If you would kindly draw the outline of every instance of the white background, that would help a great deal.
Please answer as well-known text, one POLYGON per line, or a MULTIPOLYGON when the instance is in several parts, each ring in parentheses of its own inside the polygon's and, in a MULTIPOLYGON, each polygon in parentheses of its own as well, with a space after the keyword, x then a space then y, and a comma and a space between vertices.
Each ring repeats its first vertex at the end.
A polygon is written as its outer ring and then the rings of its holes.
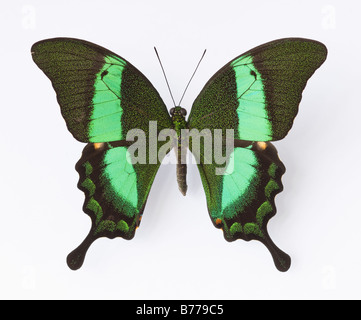
POLYGON ((132 1, 53 1, 4 1, 0 11, 1 44, 0 49, 1 82, 0 135, 1 139, 0 194, 0 298, 44 299, 347 299, 360 298, 361 273, 360 144, 360 64, 361 44, 360 1, 313 0, 305 1, 235 1, 228 0, 132 1), (80 244, 90 230, 90 218, 82 212, 84 196, 76 187, 78 175, 74 168, 84 145, 75 141, 64 125, 51 83, 32 61, 30 51, 31 45, 40 40, 59 36, 80 38, 102 45, 129 60, 149 78, 170 108, 172 103, 153 49, 157 45, 177 101, 204 49, 208 52, 182 104, 188 110, 205 83, 217 70, 234 57, 262 43, 285 37, 303 37, 318 40, 326 44, 329 50, 328 59, 308 83, 295 125, 288 136, 276 145, 287 170, 283 180, 285 191, 277 197, 278 215, 269 222, 269 232, 276 244, 293 258, 293 265, 287 274, 278 273, 265 247, 258 242, 225 242, 221 231, 214 228, 208 216, 204 193, 197 168, 189 166, 189 194, 184 198, 177 189, 174 165, 162 165, 153 186, 140 228, 133 241, 101 239, 95 242, 89 251, 82 270, 71 272, 66 265, 66 255, 80 244))

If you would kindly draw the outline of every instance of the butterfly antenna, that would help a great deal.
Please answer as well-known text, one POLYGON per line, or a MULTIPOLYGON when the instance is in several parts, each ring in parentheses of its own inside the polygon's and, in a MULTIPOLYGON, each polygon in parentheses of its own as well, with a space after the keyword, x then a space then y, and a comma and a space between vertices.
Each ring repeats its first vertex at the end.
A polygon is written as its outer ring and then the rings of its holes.
POLYGON ((199 67, 199 66, 205 55, 207 50, 205 48, 205 50, 200 60, 199 61, 197 66, 186 87, 184 91, 180 101, 178 105, 179 107, 181 103, 190 84, 199 67))
POLYGON ((159 55, 155 46, 154 49, 156 53, 158 59, 162 70, 168 87, 170 94, 174 104, 174 107, 176 107, 175 101, 172 93, 170 87, 168 80, 166 76, 165 70, 164 69, 159 55))

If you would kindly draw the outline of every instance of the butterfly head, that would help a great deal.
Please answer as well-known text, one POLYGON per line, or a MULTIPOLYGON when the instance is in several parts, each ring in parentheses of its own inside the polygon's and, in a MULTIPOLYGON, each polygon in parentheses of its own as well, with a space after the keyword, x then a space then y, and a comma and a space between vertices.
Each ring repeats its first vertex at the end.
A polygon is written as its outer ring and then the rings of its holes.
POLYGON ((173 120, 176 120, 178 118, 182 118, 184 119, 187 114, 187 110, 181 107, 174 107, 170 109, 170 114, 173 120))

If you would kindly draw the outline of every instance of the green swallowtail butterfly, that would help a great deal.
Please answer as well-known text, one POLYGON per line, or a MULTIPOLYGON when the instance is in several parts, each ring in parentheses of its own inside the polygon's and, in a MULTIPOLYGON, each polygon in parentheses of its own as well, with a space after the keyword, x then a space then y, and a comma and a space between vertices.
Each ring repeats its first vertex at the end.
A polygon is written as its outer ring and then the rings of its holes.
MULTIPOLYGON (((232 152, 225 155, 227 160, 224 174, 215 174, 217 165, 205 150, 205 138, 201 140, 199 151, 194 150, 192 142, 189 147, 196 157, 211 220, 216 228, 222 229, 226 240, 260 240, 269 250, 279 271, 288 271, 292 260, 273 243, 267 231, 267 223, 276 213, 274 197, 284 189, 280 178, 285 172, 285 168, 271 142, 284 138, 291 128, 307 81, 327 58, 327 48, 317 41, 298 38, 281 39, 257 47, 235 58, 218 71, 206 84, 194 103, 187 121, 185 109, 177 106, 169 112, 157 91, 145 76, 125 59, 106 49, 86 41, 64 38, 56 38, 35 43, 31 49, 33 60, 50 79, 57 94, 57 99, 69 130, 77 140, 87 144, 76 167, 80 177, 78 186, 85 194, 84 212, 90 216, 92 223, 90 233, 79 247, 69 254, 67 261, 70 268, 76 270, 82 266, 87 250, 93 242, 100 237, 132 239, 140 222, 151 187, 162 160, 168 151, 151 163, 136 163, 130 151, 132 144, 125 137, 134 129, 140 130, 148 138, 151 133, 150 122, 157 122, 157 134, 163 129, 174 129, 177 134, 183 129, 214 132, 220 132, 222 140, 227 140, 226 130, 233 130, 232 152)), ((178 152, 177 176, 180 190, 186 194, 186 165, 181 160, 178 152)), ((167 144, 167 140, 153 144, 147 138, 144 145, 148 157, 152 150, 158 152, 167 144)), ((177 135, 176 150, 181 151, 187 147, 183 136, 177 135)), ((221 146, 223 156, 225 147, 221 146)))

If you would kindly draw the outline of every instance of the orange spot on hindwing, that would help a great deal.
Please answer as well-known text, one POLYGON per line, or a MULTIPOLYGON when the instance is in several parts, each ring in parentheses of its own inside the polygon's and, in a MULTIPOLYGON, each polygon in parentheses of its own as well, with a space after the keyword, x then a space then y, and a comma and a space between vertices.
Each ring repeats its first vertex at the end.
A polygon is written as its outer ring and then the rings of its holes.
POLYGON ((94 149, 97 150, 101 149, 104 145, 104 143, 94 143, 94 149))

